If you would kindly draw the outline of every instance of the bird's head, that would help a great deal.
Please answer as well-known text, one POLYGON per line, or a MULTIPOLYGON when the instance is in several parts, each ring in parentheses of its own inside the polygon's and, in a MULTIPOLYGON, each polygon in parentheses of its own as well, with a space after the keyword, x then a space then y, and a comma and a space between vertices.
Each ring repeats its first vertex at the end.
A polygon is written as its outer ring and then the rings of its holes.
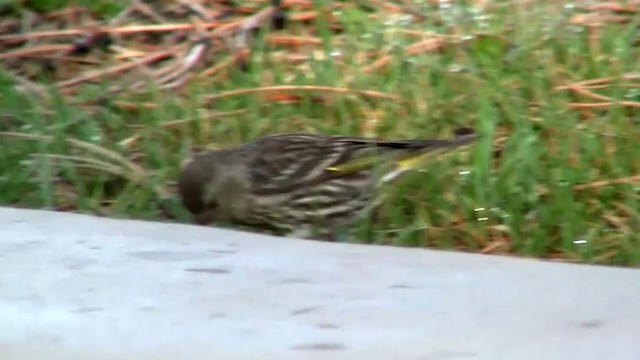
POLYGON ((230 216, 226 202, 231 201, 229 197, 233 195, 237 180, 234 162, 235 158, 234 153, 224 150, 214 150, 197 154, 187 161, 183 167, 178 179, 178 191, 183 205, 192 214, 194 222, 200 224, 205 224, 216 221, 225 220, 230 216))

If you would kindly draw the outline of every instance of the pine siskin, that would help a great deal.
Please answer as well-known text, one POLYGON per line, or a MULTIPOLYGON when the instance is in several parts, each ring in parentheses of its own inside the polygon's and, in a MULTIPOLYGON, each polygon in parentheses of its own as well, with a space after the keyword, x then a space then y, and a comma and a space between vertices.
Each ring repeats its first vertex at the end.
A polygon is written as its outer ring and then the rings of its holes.
POLYGON ((285 236, 330 240, 338 227, 347 226, 355 221, 376 203, 375 198, 379 186, 390 181, 406 171, 417 168, 438 152, 446 152, 471 143, 478 137, 466 128, 458 133, 456 138, 449 140, 405 140, 389 141, 377 139, 306 134, 283 134, 268 136, 238 147, 207 151, 194 155, 184 166, 178 180, 178 189, 183 205, 191 212, 195 223, 224 222, 237 225, 244 225, 254 229, 270 230, 285 236))

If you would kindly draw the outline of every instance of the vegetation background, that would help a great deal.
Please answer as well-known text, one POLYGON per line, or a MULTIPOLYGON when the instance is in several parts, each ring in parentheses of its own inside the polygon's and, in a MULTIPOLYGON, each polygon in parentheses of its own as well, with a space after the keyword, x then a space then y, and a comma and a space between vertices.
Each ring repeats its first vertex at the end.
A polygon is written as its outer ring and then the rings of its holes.
POLYGON ((476 129, 483 136, 470 151, 435 161, 424 171, 408 175, 392 190, 375 223, 363 224, 355 236, 359 241, 631 266, 640 265, 640 158, 638 114, 640 99, 638 32, 640 5, 636 2, 532 1, 347 1, 287 0, 275 8, 267 0, 232 1, 42 1, 0 2, 0 204, 91 213, 104 216, 188 222, 188 217, 175 197, 174 182, 182 161, 189 152, 208 147, 241 143, 269 133, 301 131, 394 138, 450 137, 454 129, 464 126, 476 129))

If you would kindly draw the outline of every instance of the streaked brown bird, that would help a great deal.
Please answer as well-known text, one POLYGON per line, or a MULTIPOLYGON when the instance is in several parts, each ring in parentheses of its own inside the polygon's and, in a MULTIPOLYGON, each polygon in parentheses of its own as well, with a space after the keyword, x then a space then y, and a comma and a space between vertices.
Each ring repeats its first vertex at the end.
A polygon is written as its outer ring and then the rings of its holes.
POLYGON ((472 143, 478 137, 470 129, 460 129, 455 138, 448 140, 397 140, 391 141, 369 138, 334 136, 298 133, 267 136, 241 146, 198 153, 185 163, 178 180, 178 190, 183 204, 193 216, 193 221, 199 224, 222 223, 248 226, 255 229, 268 230, 278 234, 293 237, 324 240, 334 239, 335 231, 353 223, 378 203, 376 199, 378 187, 396 178, 406 171, 418 168, 437 153, 443 153, 472 143))

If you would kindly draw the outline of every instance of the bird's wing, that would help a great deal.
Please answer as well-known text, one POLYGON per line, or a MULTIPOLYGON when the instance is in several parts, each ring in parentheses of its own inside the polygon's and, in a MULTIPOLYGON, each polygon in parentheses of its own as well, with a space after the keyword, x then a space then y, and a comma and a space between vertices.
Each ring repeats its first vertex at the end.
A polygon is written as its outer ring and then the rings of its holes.
POLYGON ((412 154, 422 154, 430 150, 455 148, 473 141, 470 136, 461 136, 452 140, 405 140, 395 141, 350 137, 333 137, 310 134, 286 134, 266 137, 259 140, 250 147, 248 152, 251 157, 249 162, 254 190, 260 192, 282 192, 318 181, 326 180, 327 177, 345 177, 362 175, 366 171, 389 160, 389 156, 397 156, 399 162, 393 166, 407 167, 415 166, 412 154))
POLYGON ((356 171, 360 169, 374 165, 380 161, 379 153, 388 153, 391 151, 394 155, 398 155, 397 160, 397 168, 402 171, 412 169, 418 167, 427 159, 442 153, 468 145, 477 139, 477 135, 474 133, 459 134, 455 139, 446 140, 442 139, 386 141, 352 138, 346 138, 342 140, 350 143, 357 144, 361 143, 368 144, 378 150, 376 153, 368 154, 370 156, 363 156, 328 168, 328 170, 342 172, 356 171))
POLYGON ((333 137, 310 134, 287 134, 285 135, 276 135, 263 138, 249 146, 247 152, 250 173, 252 177, 252 184, 254 191, 272 193, 285 192, 323 179, 329 171, 327 169, 340 164, 351 161, 358 157, 360 152, 367 149, 368 145, 335 141, 333 137))

